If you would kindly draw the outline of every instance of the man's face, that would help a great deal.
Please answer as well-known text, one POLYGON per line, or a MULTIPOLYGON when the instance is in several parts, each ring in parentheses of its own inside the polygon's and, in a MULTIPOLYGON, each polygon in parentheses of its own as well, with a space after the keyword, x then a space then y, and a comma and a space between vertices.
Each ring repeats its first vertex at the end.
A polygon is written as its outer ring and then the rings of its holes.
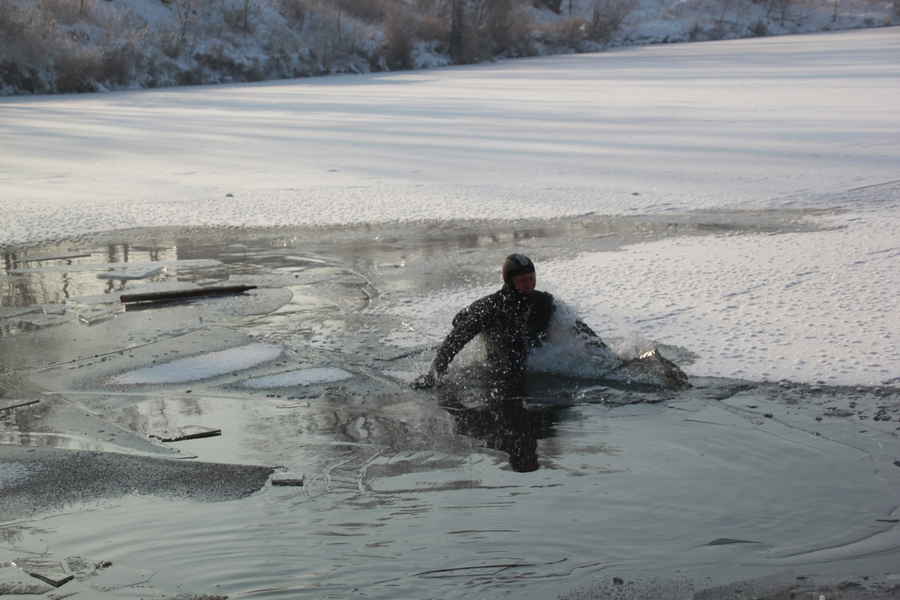
POLYGON ((534 291, 536 284, 536 275, 533 273, 527 273, 515 276, 512 279, 512 283, 516 291, 524 295, 527 295, 534 291))

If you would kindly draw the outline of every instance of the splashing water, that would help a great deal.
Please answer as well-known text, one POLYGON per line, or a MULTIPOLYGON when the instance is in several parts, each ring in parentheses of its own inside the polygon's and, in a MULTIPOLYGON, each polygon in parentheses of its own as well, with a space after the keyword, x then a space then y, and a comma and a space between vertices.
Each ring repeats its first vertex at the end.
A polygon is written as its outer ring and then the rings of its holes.
POLYGON ((605 340, 620 358, 625 361, 637 359, 649 352, 657 349, 657 344, 653 341, 645 337, 638 332, 633 332, 625 337, 619 338, 609 338, 605 340))
POLYGON ((574 308, 562 302, 557 301, 557 306, 549 327, 546 342, 533 350, 529 358, 529 368, 534 371, 583 378, 602 378, 621 366, 625 358, 605 344, 596 334, 579 319, 577 312, 574 308))

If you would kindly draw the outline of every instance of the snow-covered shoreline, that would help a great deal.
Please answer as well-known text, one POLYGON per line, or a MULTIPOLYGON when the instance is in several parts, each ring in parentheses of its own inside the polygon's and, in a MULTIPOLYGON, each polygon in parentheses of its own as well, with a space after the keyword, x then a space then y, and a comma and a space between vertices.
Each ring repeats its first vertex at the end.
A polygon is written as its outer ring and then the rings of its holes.
POLYGON ((346 73, 361 74, 495 61, 500 59, 600 51, 612 48, 886 27, 900 23, 900 2, 893 0, 509 0, 495 3, 482 0, 462 0, 462 19, 457 25, 446 2, 416 3, 375 0, 252 0, 95 0, 65 1, 8 0, 0 19, 0 95, 87 92, 262 81, 346 73))

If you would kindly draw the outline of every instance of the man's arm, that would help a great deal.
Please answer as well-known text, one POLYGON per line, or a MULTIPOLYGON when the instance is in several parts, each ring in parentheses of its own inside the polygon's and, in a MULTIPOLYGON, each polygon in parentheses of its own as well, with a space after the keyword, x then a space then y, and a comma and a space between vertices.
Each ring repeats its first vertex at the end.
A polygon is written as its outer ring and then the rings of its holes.
POLYGON ((487 308, 484 302, 477 302, 458 313, 454 318, 452 324, 452 329, 438 349, 432 367, 436 374, 441 376, 445 373, 456 354, 484 328, 487 314, 487 308))
POLYGON ((472 304, 458 313, 453 319, 451 331, 439 347, 429 372, 415 380, 412 385, 415 388, 432 388, 446 372, 450 363, 459 351, 478 334, 482 331, 489 316, 488 304, 482 300, 472 304))

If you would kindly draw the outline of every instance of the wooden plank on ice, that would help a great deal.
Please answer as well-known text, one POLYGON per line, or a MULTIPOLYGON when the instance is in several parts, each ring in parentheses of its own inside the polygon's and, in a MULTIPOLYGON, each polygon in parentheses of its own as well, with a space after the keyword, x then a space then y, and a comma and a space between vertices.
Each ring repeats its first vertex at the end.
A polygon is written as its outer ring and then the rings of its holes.
POLYGON ((150 434, 150 437, 158 439, 163 442, 173 442, 220 436, 222 433, 221 429, 193 425, 179 428, 170 431, 168 430, 150 434))
POLYGON ((36 404, 40 401, 36 399, 30 400, 12 400, 0 401, 0 412, 28 406, 36 404))
POLYGON ((258 288, 257 286, 247 285, 234 285, 232 286, 223 286, 196 288, 181 290, 159 292, 127 294, 120 295, 120 301, 125 304, 147 302, 147 303, 160 302, 167 302, 197 297, 221 295, 238 294, 258 288))
POLYGON ((271 481, 273 486, 291 486, 302 487, 304 484, 304 475, 299 475, 287 472, 282 472, 273 474, 271 481))
POLYGON ((36 256, 32 257, 26 256, 17 258, 16 262, 22 263, 41 262, 61 260, 71 260, 81 258, 91 257, 92 253, 81 253, 79 254, 75 254, 52 256, 36 256))

